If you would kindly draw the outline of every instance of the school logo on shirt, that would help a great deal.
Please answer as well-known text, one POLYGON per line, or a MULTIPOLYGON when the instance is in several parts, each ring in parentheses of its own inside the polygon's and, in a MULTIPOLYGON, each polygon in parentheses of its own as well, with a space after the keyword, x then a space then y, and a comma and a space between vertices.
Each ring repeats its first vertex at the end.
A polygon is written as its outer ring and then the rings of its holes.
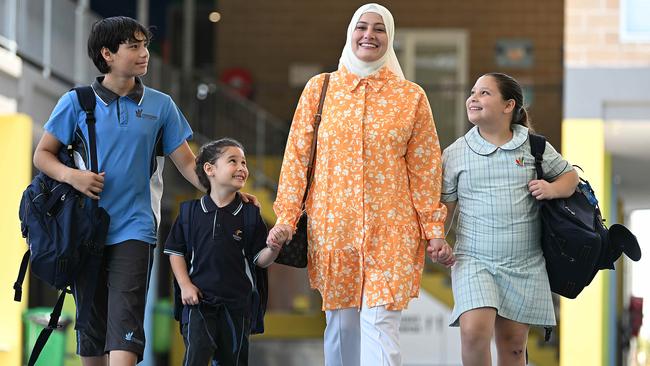
POLYGON ((516 165, 519 165, 517 166, 523 167, 524 165, 524 157, 522 156, 523 157, 516 158, 515 161, 516 165))
POLYGON ((240 229, 236 230, 234 234, 233 235, 233 239, 238 242, 242 240, 242 230, 238 230, 240 229))
POLYGON ((152 114, 143 113, 143 109, 137 109, 135 113, 137 118, 142 118, 152 120, 157 120, 158 118, 157 116, 151 115, 152 114))

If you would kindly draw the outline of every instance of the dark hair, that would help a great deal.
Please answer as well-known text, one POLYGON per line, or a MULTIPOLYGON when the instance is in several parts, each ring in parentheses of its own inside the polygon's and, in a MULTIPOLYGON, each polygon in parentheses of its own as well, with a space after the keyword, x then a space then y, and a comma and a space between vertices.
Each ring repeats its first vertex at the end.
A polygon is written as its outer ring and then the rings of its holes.
POLYGON ((195 160, 196 164, 195 171, 201 184, 207 189, 208 195, 210 192, 210 183, 203 167, 206 162, 212 164, 214 164, 223 153, 226 147, 236 147, 244 151, 244 147, 241 143, 234 139, 226 137, 221 139, 204 144, 201 148, 195 160))
POLYGON ((523 93, 521 85, 512 77, 504 73, 492 72, 484 75, 493 77, 496 81, 500 93, 505 101, 512 99, 515 101, 515 105, 512 116, 511 124, 519 124, 529 128, 531 128, 528 113, 525 107, 523 93))
POLYGON ((91 29, 87 45, 87 51, 89 56, 97 68, 101 73, 106 74, 110 72, 110 68, 107 64, 100 51, 105 47, 113 53, 118 51, 120 44, 128 42, 135 42, 144 41, 147 46, 152 38, 152 34, 150 30, 130 17, 119 16, 102 19, 94 23, 91 29), (140 39, 136 38, 137 33, 143 35, 145 39, 140 39))

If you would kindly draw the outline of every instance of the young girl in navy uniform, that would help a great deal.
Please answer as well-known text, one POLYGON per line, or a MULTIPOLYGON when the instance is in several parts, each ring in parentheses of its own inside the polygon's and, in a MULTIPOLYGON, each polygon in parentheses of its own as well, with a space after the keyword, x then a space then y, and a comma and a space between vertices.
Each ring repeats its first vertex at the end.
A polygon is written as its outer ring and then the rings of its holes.
POLYGON ((196 172, 202 185, 207 188, 207 196, 181 204, 181 213, 176 220, 166 241, 164 253, 169 255, 171 266, 180 291, 183 306, 181 322, 181 329, 186 347, 184 365, 207 365, 211 359, 222 365, 248 365, 248 337, 251 332, 251 321, 255 321, 254 304, 259 278, 256 268, 265 268, 274 262, 286 238, 276 238, 275 243, 266 244, 266 227, 259 213, 259 209, 251 204, 242 202, 239 191, 244 185, 249 175, 242 145, 233 139, 225 138, 204 145, 196 159, 196 172), (246 228, 246 210, 255 210, 255 226, 251 229, 246 228))

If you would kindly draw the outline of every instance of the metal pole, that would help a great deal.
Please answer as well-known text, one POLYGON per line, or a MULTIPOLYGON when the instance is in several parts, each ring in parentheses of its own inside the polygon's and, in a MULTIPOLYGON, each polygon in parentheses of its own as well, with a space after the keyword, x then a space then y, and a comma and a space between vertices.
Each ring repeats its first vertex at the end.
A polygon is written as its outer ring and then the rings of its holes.
POLYGON ((6 39, 0 35, 0 42, 7 47, 10 52, 14 54, 17 52, 17 20, 17 0, 8 0, 5 4, 5 13, 4 18, 6 39))
POLYGON ((89 6, 89 0, 79 0, 75 9, 75 31, 74 60, 75 64, 74 73, 74 80, 76 85, 80 85, 89 82, 86 80, 88 69, 87 71, 86 53, 85 55, 86 45, 85 33, 86 16, 89 6))
POLYGON ((138 0, 137 5, 137 10, 136 14, 138 21, 146 27, 150 26, 149 25, 149 0, 138 0))
POLYGON ((51 56, 52 24, 52 0, 44 0, 44 12, 43 35, 43 67, 42 74, 45 79, 49 78, 51 71, 51 56))
POLYGON ((185 81, 189 81, 193 66, 194 58, 194 35, 195 9, 195 0, 184 0, 183 15, 183 49, 182 68, 185 81))
MULTIPOLYGON (((266 126, 266 113, 262 109, 258 109, 256 115, 257 115, 256 124, 256 170, 256 178, 260 178, 265 177, 263 169, 263 157, 266 156, 265 148, 266 126)), ((256 185, 259 185, 259 179, 255 179, 256 185)))

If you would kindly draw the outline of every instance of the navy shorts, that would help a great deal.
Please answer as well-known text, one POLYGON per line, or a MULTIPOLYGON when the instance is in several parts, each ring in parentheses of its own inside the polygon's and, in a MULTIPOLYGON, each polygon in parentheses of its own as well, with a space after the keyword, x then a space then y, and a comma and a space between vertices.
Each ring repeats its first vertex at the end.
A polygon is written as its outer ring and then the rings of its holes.
POLYGON ((244 310, 236 310, 222 304, 214 305, 201 304, 189 307, 188 322, 182 325, 182 333, 186 349, 183 365, 207 365, 212 359, 218 366, 247 366, 250 328, 250 317, 244 310))
MULTIPOLYGON (((145 344, 144 323, 145 305, 154 253, 155 245, 135 240, 129 240, 118 244, 106 246, 89 320, 90 325, 86 330, 77 330, 77 353, 83 357, 102 356, 106 353, 116 350, 134 352, 138 358, 138 362, 142 360, 145 344)), ((74 285, 73 294, 76 300, 83 299, 84 275, 74 285)))

